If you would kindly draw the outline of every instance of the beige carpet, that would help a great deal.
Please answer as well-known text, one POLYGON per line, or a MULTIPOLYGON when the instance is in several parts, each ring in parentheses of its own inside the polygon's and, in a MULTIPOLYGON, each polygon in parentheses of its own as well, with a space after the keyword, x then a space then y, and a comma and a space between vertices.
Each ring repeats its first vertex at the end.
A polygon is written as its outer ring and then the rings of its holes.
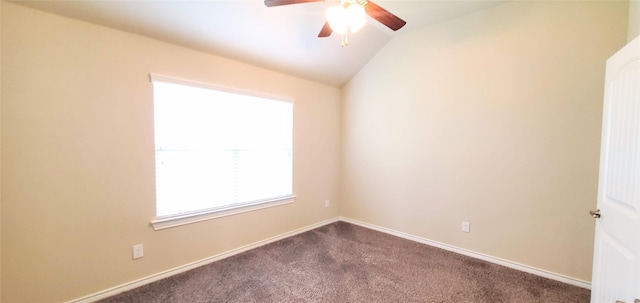
POLYGON ((439 249, 346 223, 338 222, 249 251, 100 301, 101 303, 130 302, 134 303, 173 302, 197 303, 202 302, 548 302, 590 302, 590 291, 439 249))

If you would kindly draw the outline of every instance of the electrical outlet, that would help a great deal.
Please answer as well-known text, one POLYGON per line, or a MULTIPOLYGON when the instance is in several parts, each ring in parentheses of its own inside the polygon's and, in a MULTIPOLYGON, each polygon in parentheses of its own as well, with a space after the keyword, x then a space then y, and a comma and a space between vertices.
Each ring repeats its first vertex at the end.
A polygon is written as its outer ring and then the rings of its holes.
POLYGON ((330 205, 330 200, 325 200, 325 208, 328 208, 330 205))
POLYGON ((469 222, 463 221, 462 224, 462 231, 468 233, 470 232, 470 226, 469 222))
POLYGON ((133 245, 133 259, 138 259, 143 257, 144 255, 143 244, 133 245))

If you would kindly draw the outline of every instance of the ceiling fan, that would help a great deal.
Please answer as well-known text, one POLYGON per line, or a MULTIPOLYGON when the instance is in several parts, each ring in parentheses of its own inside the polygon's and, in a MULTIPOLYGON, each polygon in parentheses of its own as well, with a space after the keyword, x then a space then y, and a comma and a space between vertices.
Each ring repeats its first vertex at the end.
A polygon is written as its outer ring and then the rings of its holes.
MULTIPOLYGON (((367 0, 340 0, 340 6, 330 7, 327 10, 327 20, 317 36, 320 37, 329 37, 335 31, 346 36, 347 28, 351 29, 352 33, 358 30, 365 22, 364 16, 365 14, 376 20, 394 31, 398 30, 404 26, 406 22, 383 8, 372 2, 367 0)), ((267 7, 272 7, 286 5, 325 1, 329 0, 265 0, 264 2, 267 7)), ((343 46, 346 45, 345 40, 343 36, 343 46)))

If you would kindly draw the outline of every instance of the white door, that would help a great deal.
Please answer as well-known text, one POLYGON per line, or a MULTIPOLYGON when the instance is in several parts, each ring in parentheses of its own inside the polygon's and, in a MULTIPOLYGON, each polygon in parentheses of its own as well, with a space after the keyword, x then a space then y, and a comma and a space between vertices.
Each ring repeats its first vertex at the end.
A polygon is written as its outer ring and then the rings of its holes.
POLYGON ((596 218, 596 224, 591 303, 633 302, 640 297, 640 36, 607 60, 600 167, 597 205, 601 215, 593 214, 596 218))

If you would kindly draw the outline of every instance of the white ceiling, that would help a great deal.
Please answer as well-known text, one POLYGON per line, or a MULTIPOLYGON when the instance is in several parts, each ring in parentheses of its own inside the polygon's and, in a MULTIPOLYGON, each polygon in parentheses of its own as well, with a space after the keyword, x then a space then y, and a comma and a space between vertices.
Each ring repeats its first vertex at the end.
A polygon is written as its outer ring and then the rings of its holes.
POLYGON ((316 38, 325 21, 324 14, 326 6, 338 4, 338 0, 267 8, 261 0, 224 0, 190 1, 181 0, 163 1, 144 0, 130 1, 113 0, 91 1, 86 0, 64 1, 39 1, 17 0, 12 2, 37 9, 137 34, 242 61, 259 66, 339 87, 350 79, 392 38, 416 29, 502 3, 503 1, 416 0, 374 1, 378 5, 407 21, 407 25, 395 33, 369 17, 363 30, 350 36, 348 47, 340 48, 341 36, 335 33, 329 38, 316 38))

